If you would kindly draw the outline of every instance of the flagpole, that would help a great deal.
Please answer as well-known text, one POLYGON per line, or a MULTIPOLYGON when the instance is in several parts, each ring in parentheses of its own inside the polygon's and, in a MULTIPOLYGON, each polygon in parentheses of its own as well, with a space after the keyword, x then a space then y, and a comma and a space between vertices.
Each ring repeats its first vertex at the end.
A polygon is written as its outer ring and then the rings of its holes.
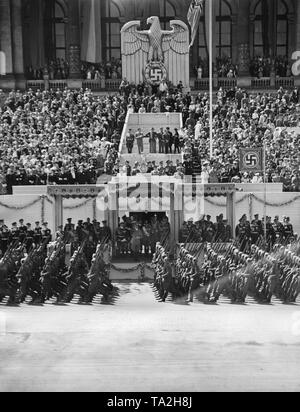
POLYGON ((265 250, 267 250, 267 182, 266 163, 266 149, 265 138, 264 140, 264 145, 263 149, 264 157, 264 223, 265 241, 265 250))
POLYGON ((210 112, 209 116, 210 128, 210 157, 212 160, 213 156, 213 0, 207 0, 207 1, 209 5, 209 82, 210 104, 210 112))

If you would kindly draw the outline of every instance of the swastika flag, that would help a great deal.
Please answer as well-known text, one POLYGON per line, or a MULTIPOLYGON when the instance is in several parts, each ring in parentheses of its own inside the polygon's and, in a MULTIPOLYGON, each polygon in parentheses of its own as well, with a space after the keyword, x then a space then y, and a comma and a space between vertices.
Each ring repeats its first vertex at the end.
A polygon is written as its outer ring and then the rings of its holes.
POLYGON ((263 148, 256 148, 254 149, 241 149, 240 152, 240 171, 243 172, 262 172, 264 168, 264 163, 263 148))

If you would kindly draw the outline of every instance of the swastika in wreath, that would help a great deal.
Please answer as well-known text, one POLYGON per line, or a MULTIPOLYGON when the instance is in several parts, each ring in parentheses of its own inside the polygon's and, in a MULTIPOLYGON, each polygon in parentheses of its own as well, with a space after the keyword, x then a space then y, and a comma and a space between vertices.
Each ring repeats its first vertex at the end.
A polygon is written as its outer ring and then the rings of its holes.
POLYGON ((260 157, 258 153, 249 153, 244 156, 244 165, 248 168, 257 168, 260 162, 260 157))
POLYGON ((263 150, 261 149, 242 149, 240 152, 240 170, 243 171, 254 171, 261 172, 263 169, 263 150))
POLYGON ((146 66, 144 74, 146 82, 147 82, 153 85, 159 85, 163 80, 167 80, 167 71, 163 63, 159 62, 151 62, 146 66))

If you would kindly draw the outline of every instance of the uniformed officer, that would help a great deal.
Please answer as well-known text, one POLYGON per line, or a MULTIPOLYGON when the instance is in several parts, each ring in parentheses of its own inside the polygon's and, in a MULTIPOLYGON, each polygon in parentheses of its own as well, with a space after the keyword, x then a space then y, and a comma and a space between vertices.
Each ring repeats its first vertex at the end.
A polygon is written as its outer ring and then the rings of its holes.
POLYGON ((40 227, 40 223, 38 220, 36 223, 35 221, 35 226, 36 226, 34 230, 34 242, 37 246, 38 245, 41 243, 42 237, 42 228, 40 227))
POLYGON ((129 129, 129 130, 126 137, 126 146, 129 154, 132 154, 133 149, 134 145, 135 137, 133 133, 132 134, 132 129, 129 129))
POLYGON ((284 234, 284 228, 282 223, 280 222, 279 217, 280 216, 276 216, 273 223, 273 229, 276 239, 281 239, 282 241, 284 234))
POLYGON ((25 242, 27 253, 29 252, 34 242, 34 229, 33 231, 31 225, 29 222, 26 226, 25 238, 25 242))
POLYGON ((6 225, 3 225, 3 226, 0 231, 0 248, 2 252, 4 255, 8 248, 8 246, 11 240, 11 233, 6 225))
POLYGON ((72 222, 72 218, 68 218, 67 220, 67 224, 65 225, 64 230, 65 239, 67 243, 71 243, 74 241, 75 233, 75 226, 72 222))
POLYGON ((159 133, 157 135, 159 146, 159 153, 161 154, 165 153, 164 135, 164 131, 163 128, 161 128, 159 133))
POLYGON ((291 240, 294 237, 294 233, 293 226, 290 222, 290 218, 288 217, 284 217, 283 231, 284 239, 287 241, 291 240))
POLYGON ((119 227, 116 231, 116 239, 118 252, 121 254, 127 253, 128 252, 129 238, 129 234, 127 229, 126 228, 125 223, 121 223, 119 227))
POLYGON ((224 241, 225 243, 229 243, 231 241, 232 237, 232 229, 230 225, 228 224, 228 220, 224 220, 225 231, 224 234, 224 241))
MULTIPOLYGON (((81 243, 83 241, 85 236, 84 231, 83 220, 79 220, 77 225, 76 232, 76 236, 77 238, 79 243, 81 243)), ((70 232, 66 232, 69 233, 69 240, 71 240, 71 233, 74 233, 69 231, 70 232)))
POLYGON ((52 235, 51 237, 51 231, 48 227, 48 223, 46 222, 43 223, 42 236, 42 240, 46 242, 46 243, 50 243, 51 239, 52 235))
POLYGON ((238 226, 236 228, 236 235, 237 239, 239 242, 241 251, 244 251, 249 241, 251 232, 249 223, 247 220, 247 216, 245 215, 243 215, 239 222, 238 226))
POLYGON ((225 240, 225 231, 224 216, 222 213, 221 215, 217 217, 217 222, 215 226, 216 232, 216 240, 220 242, 224 242, 225 240))
POLYGON ((216 228, 212 221, 211 220, 211 216, 209 215, 206 216, 206 221, 204 221, 204 241, 210 243, 212 242, 215 237, 216 232, 216 228))
POLYGON ((24 224, 24 219, 20 219, 19 222, 19 229, 18 227, 19 232, 19 236, 20 242, 22 242, 23 243, 26 238, 26 234, 27 228, 24 224))
POLYGON ((11 233, 12 235, 12 241, 15 242, 20 240, 20 233, 16 222, 13 222, 12 225, 11 233))

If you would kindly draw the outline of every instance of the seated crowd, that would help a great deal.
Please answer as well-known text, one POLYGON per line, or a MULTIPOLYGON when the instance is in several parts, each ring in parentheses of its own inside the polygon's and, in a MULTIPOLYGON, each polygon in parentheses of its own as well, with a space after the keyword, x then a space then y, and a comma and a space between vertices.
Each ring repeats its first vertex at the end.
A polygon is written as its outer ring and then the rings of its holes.
POLYGON ((95 96, 88 90, 41 91, 11 92, 0 106, 0 186, 10 194, 14 185, 57 184, 69 183, 73 184, 95 183, 102 173, 119 174, 118 149, 125 120, 126 113, 177 112, 183 115, 184 128, 173 133, 169 130, 150 130, 146 136, 139 131, 130 131, 127 149, 130 151, 133 144, 137 143, 139 152, 143 153, 143 138, 149 138, 150 151, 160 153, 176 153, 183 152, 184 173, 201 175, 203 183, 231 182, 240 183, 262 183, 262 175, 251 174, 243 175, 239 170, 239 149, 244 148, 252 148, 261 147, 265 141, 267 154, 267 182, 272 183, 282 183, 285 191, 300 191, 299 162, 299 134, 286 128, 300 126, 299 118, 300 110, 298 89, 287 91, 281 88, 275 93, 250 94, 240 89, 219 90, 214 108, 214 134, 213 157, 210 156, 209 131, 209 98, 207 92, 193 97, 190 93, 183 94, 181 84, 176 88, 164 82, 155 91, 144 85, 131 86, 124 78, 119 94, 114 96, 95 96))
POLYGON ((96 183, 98 176, 104 172, 104 167, 109 168, 109 162, 114 163, 119 142, 118 137, 122 131, 127 108, 127 104, 124 98, 120 96, 111 96, 97 97, 87 90, 73 91, 69 90, 36 92, 30 90, 24 93, 10 92, 0 110, 0 184, 5 187, 8 194, 12 194, 12 186, 21 185, 72 184, 89 184, 96 183))

